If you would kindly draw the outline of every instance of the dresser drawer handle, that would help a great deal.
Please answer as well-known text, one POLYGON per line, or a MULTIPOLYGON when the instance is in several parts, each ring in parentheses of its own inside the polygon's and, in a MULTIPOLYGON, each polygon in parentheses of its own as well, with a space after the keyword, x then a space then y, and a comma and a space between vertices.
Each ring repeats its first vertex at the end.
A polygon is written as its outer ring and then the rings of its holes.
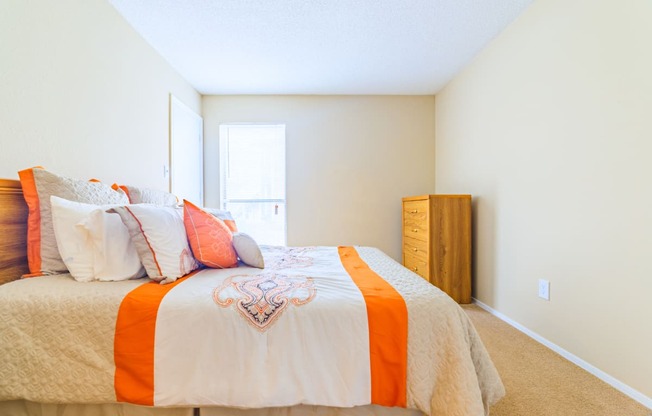
POLYGON ((414 266, 416 267, 413 267, 413 271, 417 272, 418 271, 418 267, 414 266))
POLYGON ((418 209, 417 211, 416 209, 411 211, 410 212, 414 214, 418 213, 418 209))
POLYGON ((416 233, 417 231, 418 233, 418 229, 414 228, 412 231, 416 233))
POLYGON ((413 251, 416 252, 419 250, 417 248, 413 248, 413 251))

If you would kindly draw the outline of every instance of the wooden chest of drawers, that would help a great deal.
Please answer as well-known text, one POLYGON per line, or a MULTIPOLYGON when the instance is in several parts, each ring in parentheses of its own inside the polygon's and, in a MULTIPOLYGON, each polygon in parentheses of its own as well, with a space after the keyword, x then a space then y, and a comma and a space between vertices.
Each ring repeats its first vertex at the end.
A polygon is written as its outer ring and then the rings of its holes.
POLYGON ((467 195, 423 195, 403 198, 403 265, 441 289, 459 303, 471 303, 471 196, 467 195))

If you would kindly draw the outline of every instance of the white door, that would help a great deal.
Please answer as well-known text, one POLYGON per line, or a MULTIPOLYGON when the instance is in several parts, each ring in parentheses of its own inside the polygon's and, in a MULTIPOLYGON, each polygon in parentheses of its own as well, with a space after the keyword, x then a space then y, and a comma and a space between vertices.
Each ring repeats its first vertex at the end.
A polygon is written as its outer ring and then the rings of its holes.
POLYGON ((199 206, 203 206, 203 121, 201 117, 171 94, 170 97, 170 191, 181 200, 186 199, 199 206))

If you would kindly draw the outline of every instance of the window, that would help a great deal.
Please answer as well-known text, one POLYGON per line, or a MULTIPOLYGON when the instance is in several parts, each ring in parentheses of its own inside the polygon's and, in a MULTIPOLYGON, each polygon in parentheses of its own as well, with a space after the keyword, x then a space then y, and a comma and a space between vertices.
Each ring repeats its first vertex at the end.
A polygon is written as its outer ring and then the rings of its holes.
POLYGON ((220 125, 220 151, 221 201, 223 209, 229 210, 236 221, 239 230, 252 236, 259 244, 286 245, 285 147, 285 125, 233 124, 220 125))

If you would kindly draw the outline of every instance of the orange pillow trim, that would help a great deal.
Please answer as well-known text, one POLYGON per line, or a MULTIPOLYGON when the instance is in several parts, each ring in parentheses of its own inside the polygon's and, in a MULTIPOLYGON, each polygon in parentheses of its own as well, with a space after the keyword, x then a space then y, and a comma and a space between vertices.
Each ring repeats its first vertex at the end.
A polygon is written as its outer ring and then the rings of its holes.
POLYGON ((29 211, 27 228, 27 245, 28 265, 30 272, 22 277, 34 277, 43 275, 41 268, 41 230, 40 225, 41 221, 39 200, 32 167, 18 172, 25 200, 28 206, 29 211))
POLYGON ((117 183, 113 183, 115 184, 112 184, 111 188, 117 191, 121 189, 123 191, 124 191, 130 203, 132 203, 128 188, 129 187, 122 185, 118 185, 117 183))

